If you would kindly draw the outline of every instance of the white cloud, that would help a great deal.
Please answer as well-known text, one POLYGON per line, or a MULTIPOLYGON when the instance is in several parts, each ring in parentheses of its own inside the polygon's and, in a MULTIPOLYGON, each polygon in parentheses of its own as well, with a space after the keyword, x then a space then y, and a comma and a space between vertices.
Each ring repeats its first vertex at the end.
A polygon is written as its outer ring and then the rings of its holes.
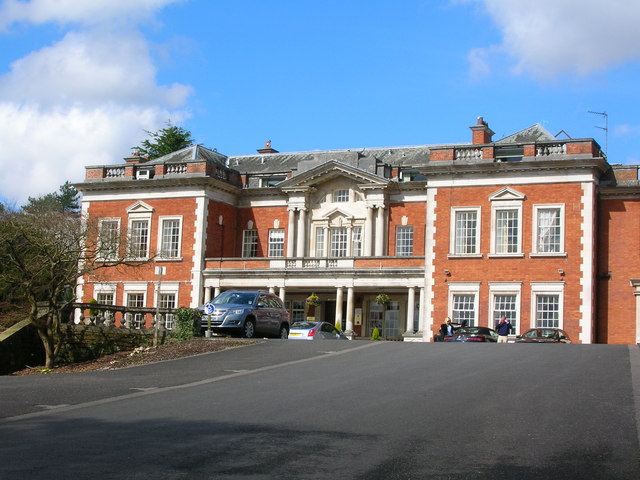
MULTIPOLYGON (((637 47, 640 42, 640 30, 637 25, 640 14, 640 2, 627 0, 539 0, 532 2, 525 2, 509 0, 473 0, 483 6, 502 31, 502 43, 498 48, 516 60, 513 69, 515 73, 525 73, 538 78, 551 79, 561 74, 585 75, 610 68, 626 61, 640 61, 640 51, 637 47)), ((495 47, 489 47, 487 54, 496 53, 495 47)), ((472 58, 478 57, 477 51, 472 58)))
POLYGON ((183 0, 33 0, 26 2, 22 0, 6 0, 0 7, 0 31, 13 23, 24 22, 35 24, 54 22, 62 24, 75 23, 90 25, 113 22, 114 20, 137 23, 143 18, 147 18, 155 11, 169 4, 178 2, 183 0))
MULTIPOLYGON (((81 30, 66 32, 60 40, 13 61, 8 72, 0 77, 0 144, 2 148, 0 152, 0 197, 23 205, 27 198, 53 192, 66 181, 81 181, 84 176, 84 166, 116 163, 146 136, 144 130, 156 131, 168 120, 178 123, 189 115, 184 106, 192 90, 188 85, 175 84, 167 86, 159 84, 147 41, 130 25, 124 30, 114 30, 110 24, 83 26, 81 30)), ((50 21, 65 22, 72 21, 90 23, 89 19, 101 15, 102 20, 150 12, 172 2, 168 0, 96 0, 88 3, 69 0, 34 0, 28 3, 12 1, 4 2, 0 10, 0 27, 18 21, 38 23, 50 21)), ((112 24, 122 27, 122 23, 116 21, 112 24)))

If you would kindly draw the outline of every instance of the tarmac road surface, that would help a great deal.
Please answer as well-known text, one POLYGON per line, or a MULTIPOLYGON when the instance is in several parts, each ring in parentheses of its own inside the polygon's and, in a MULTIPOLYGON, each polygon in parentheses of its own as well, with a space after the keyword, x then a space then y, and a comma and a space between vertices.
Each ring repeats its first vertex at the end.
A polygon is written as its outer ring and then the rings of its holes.
POLYGON ((0 378, 0 480, 25 479, 269 479, 640 479, 640 354, 638 346, 588 345, 463 344, 350 341, 302 342, 271 340, 252 346, 115 371, 0 378))

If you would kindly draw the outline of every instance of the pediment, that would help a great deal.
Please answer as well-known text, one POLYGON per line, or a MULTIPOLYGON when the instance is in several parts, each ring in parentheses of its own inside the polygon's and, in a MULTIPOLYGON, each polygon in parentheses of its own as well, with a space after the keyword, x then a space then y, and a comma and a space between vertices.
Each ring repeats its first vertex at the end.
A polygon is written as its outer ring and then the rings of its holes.
POLYGON ((152 207, 146 203, 141 201, 138 201, 133 204, 126 209, 128 210, 126 210, 128 214, 134 214, 138 213, 147 214, 151 213, 154 211, 153 207, 152 207))
POLYGON ((294 191, 300 189, 309 189, 341 177, 349 180, 357 184, 363 188, 385 188, 389 184, 389 180, 356 167, 332 160, 284 181, 277 186, 284 191, 294 191))
POLYGON ((353 215, 340 208, 335 208, 331 210, 322 215, 321 219, 325 219, 330 221, 337 218, 344 218, 350 220, 353 218, 353 215))
POLYGON ((513 200, 522 201, 527 197, 524 194, 506 186, 490 195, 489 198, 490 201, 509 201, 513 200))

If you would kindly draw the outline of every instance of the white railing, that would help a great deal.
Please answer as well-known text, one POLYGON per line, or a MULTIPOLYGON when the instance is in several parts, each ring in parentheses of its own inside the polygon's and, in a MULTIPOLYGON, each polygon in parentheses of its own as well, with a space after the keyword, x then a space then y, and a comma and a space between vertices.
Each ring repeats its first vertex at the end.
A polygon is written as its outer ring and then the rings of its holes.
POLYGON ((461 148, 455 150, 455 156, 456 160, 477 160, 482 158, 482 151, 478 148, 461 148))
POLYGON ((167 164, 166 167, 166 174, 185 174, 187 171, 187 165, 183 163, 179 163, 181 164, 167 164))
POLYGON ((560 155, 564 155, 566 152, 566 146, 565 142, 560 144, 555 144, 541 145, 537 146, 536 151, 536 156, 539 157, 543 156, 560 155))
POLYGON ((123 177, 125 176, 125 168, 123 167, 109 167, 111 168, 106 168, 105 175, 106 178, 110 178, 123 177))

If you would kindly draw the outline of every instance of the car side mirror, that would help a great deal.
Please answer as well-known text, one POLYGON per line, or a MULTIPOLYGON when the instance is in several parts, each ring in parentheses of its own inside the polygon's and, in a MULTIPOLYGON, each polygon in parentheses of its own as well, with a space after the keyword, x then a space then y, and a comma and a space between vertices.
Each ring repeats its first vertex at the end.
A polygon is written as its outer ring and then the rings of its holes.
POLYGON ((265 308, 266 306, 266 304, 265 303, 260 301, 260 302, 257 303, 257 307, 260 308, 265 308))

